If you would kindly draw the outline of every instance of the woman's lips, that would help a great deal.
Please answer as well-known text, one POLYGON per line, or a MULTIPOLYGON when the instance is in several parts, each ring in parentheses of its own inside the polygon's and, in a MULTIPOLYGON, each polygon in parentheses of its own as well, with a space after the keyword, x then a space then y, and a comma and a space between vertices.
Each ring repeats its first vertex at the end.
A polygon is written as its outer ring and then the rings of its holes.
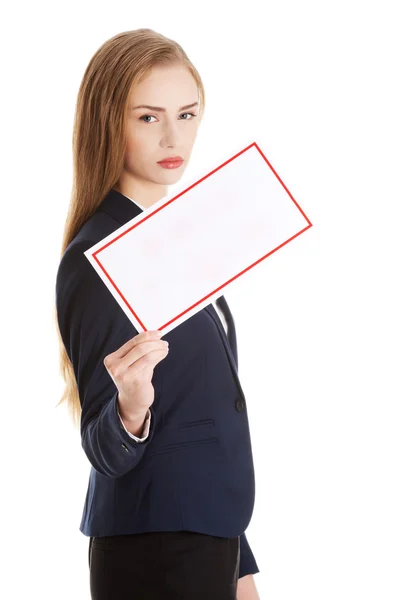
POLYGON ((172 169, 180 167, 183 163, 183 159, 176 159, 172 160, 168 160, 160 161, 156 164, 159 164, 162 168, 172 169))

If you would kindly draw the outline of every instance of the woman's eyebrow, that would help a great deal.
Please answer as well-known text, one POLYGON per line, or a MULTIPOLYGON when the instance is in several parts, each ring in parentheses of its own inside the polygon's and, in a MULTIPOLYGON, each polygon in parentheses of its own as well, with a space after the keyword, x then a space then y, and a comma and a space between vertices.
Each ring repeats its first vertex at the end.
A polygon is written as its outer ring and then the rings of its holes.
MULTIPOLYGON (((137 110, 135 109, 143 108, 155 111, 164 112, 166 112, 166 109, 162 107, 153 106, 147 105, 139 105, 131 108, 133 109, 131 110, 137 110)), ((182 106, 179 110, 179 111, 186 110, 193 107, 198 105, 198 101, 188 105, 182 106)))

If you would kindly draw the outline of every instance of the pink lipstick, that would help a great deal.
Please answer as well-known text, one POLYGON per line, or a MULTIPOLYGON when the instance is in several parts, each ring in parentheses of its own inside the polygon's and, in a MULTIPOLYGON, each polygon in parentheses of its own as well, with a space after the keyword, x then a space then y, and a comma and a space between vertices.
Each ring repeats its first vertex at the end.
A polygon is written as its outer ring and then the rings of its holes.
POLYGON ((169 169, 172 169, 180 167, 183 163, 183 158, 179 156, 172 156, 174 157, 169 157, 162 160, 163 161, 158 161, 158 163, 161 167, 169 169))

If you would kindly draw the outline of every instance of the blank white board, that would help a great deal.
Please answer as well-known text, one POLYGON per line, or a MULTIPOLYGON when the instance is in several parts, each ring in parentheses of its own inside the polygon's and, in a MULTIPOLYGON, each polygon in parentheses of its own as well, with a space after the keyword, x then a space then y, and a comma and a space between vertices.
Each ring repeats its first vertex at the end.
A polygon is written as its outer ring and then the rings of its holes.
POLYGON ((311 227, 311 223, 260 149, 258 143, 254 142, 173 197, 165 197, 97 243, 84 253, 116 300, 139 332, 158 329, 166 333, 180 324, 224 293, 233 281, 247 273, 274 252, 311 227))

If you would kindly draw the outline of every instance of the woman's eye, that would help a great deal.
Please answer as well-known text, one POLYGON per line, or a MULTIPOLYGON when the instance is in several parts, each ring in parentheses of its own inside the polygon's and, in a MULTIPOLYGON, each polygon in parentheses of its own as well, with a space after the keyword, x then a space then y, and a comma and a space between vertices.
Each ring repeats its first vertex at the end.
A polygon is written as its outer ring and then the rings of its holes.
MULTIPOLYGON (((145 115, 139 118, 141 119, 138 120, 143 120, 148 117, 150 117, 151 119, 152 115, 145 115)), ((150 121, 146 121, 144 122, 148 122, 150 121)))
MULTIPOLYGON (((150 118, 156 118, 152 115, 144 115, 138 120, 144 120, 142 121, 148 123, 151 121, 145 121, 145 119, 150 118)), ((197 116, 196 114, 192 113, 183 113, 179 116, 186 115, 191 115, 193 118, 197 116)), ((192 120, 190 119, 180 119, 183 120, 192 120)))

